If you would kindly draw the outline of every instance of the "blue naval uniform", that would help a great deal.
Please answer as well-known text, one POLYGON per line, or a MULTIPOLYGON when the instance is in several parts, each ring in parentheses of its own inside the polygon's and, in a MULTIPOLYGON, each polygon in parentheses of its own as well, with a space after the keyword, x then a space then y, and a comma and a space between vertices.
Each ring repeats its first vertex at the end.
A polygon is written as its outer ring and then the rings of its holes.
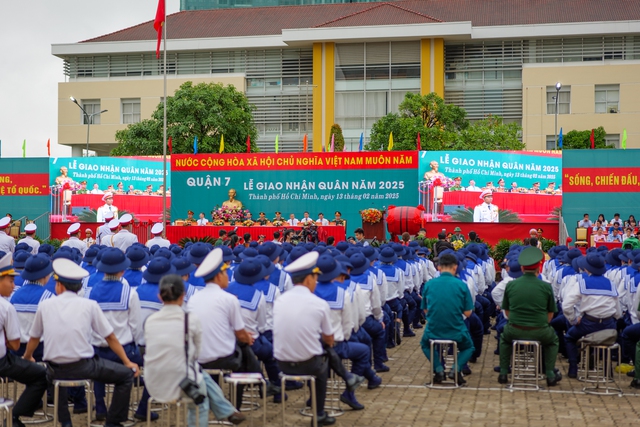
POLYGON ((196 277, 195 274, 195 270, 189 274, 189 278, 188 281, 191 286, 197 288, 193 291, 202 290, 206 285, 204 279, 201 277, 196 277))
MULTIPOLYGON (((622 343, 622 362, 625 363, 634 362, 634 366, 637 366, 635 350, 636 349, 636 345, 640 340, 640 322, 635 322, 624 328, 620 336, 622 343)), ((628 307, 629 311, 629 318, 630 322, 637 321, 637 313, 638 309, 637 296, 638 288, 640 285, 640 271, 633 269, 633 275, 627 278, 627 287, 628 297, 632 304, 628 307)))
MULTIPOLYGON (((14 292, 11 297, 10 301, 18 313, 18 317, 22 319, 21 325, 27 326, 27 317, 29 326, 27 330, 21 330, 21 341, 20 348, 15 354, 23 355, 29 338, 29 331, 30 327, 33 322, 39 303, 56 295, 49 291, 46 287, 39 284, 24 280, 22 286, 14 292)), ((33 355, 36 361, 41 361, 43 354, 43 345, 41 341, 33 355)))
POLYGON ((123 277, 132 288, 136 288, 141 285, 143 278, 143 272, 139 269, 126 269, 123 277))
MULTIPOLYGON (((362 326, 372 340, 373 349, 374 367, 378 370, 383 369, 386 352, 386 333, 382 326, 381 322, 375 319, 373 314, 367 316, 362 326)), ((358 275, 351 275, 350 280, 367 293, 365 298, 369 298, 375 295, 373 292, 373 286, 377 286, 372 279, 368 271, 366 271, 362 274, 358 275)), ((369 303, 373 306, 373 302, 369 303)))

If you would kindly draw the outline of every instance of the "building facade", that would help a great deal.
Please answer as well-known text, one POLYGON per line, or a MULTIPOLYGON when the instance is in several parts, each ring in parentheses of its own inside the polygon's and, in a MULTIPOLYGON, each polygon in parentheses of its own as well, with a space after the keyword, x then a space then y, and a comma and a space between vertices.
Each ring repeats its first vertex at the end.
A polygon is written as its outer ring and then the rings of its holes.
POLYGON ((259 7, 290 6, 325 4, 350 3, 366 3, 376 1, 374 0, 180 0, 180 11, 216 9, 225 8, 236 8, 259 7))
MULTIPOLYGON (((258 147, 272 152, 277 134, 281 151, 300 151, 305 133, 315 151, 329 141, 331 124, 341 125, 348 149, 356 149, 361 136, 367 141, 373 123, 388 113, 396 111, 406 92, 440 94, 448 102, 465 108, 471 120, 478 120, 491 114, 522 125, 522 138, 529 150, 555 148, 555 100, 558 95, 558 131, 585 130, 603 125, 610 143, 619 146, 623 130, 627 130, 627 147, 640 148, 640 25, 640 3, 620 2, 604 7, 608 0, 563 0, 542 6, 519 0, 402 0, 390 3, 351 3, 302 6, 184 11, 167 17, 167 67, 168 95, 174 92, 184 81, 229 83, 245 93, 256 109, 254 116, 259 133, 258 147), (573 13, 580 5, 581 13, 573 13)), ((91 131, 91 149, 103 155, 115 146, 114 133, 128 124, 148 118, 162 99, 163 66, 155 56, 155 34, 151 21, 137 26, 80 43, 52 46, 53 54, 64 60, 65 82, 59 84, 59 143, 72 146, 75 155, 80 155, 85 144, 86 128, 80 110, 68 100, 73 95, 90 113, 108 109, 100 116, 95 116, 91 131)))

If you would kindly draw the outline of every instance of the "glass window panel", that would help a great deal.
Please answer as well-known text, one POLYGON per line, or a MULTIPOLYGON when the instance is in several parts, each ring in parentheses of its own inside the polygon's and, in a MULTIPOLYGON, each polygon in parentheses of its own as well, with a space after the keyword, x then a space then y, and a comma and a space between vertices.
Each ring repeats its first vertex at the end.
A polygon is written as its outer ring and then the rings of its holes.
POLYGON ((366 79, 368 80, 379 79, 389 79, 389 74, 390 70, 388 66, 382 67, 370 67, 368 66, 366 70, 366 79))
POLYGON ((419 65, 415 66, 393 66, 392 64, 391 71, 391 79, 412 78, 420 78, 421 69, 419 65))
POLYGON ((366 65, 388 65, 390 61, 390 45, 387 41, 382 43, 366 43, 366 65))

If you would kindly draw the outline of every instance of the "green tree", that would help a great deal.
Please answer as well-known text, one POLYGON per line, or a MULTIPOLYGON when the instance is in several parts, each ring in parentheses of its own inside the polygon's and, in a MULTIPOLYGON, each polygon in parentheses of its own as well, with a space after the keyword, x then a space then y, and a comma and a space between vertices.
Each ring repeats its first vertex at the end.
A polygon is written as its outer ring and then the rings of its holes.
MULTIPOLYGON (((167 135, 172 138, 173 153, 193 153, 194 136, 198 137, 198 153, 219 153, 220 139, 224 135, 224 152, 230 153, 246 152, 246 140, 249 135, 251 139, 251 152, 258 152, 255 142, 258 135, 252 114, 256 107, 249 103, 246 95, 236 90, 234 86, 210 83, 202 83, 195 85, 189 81, 181 85, 172 97, 167 97, 167 135)), ((119 144, 110 154, 116 156, 147 155, 162 155, 162 133, 164 105, 160 102, 150 119, 129 125, 126 129, 116 132, 116 140, 119 144)))
POLYGON ((421 148, 427 150, 516 150, 523 149, 524 145, 517 139, 521 129, 516 123, 504 124, 501 117, 490 116, 483 120, 471 124, 466 118, 465 110, 452 104, 446 104, 443 99, 433 92, 423 96, 408 92, 399 107, 399 113, 391 113, 376 121, 372 127, 371 140, 366 146, 367 150, 374 151, 387 150, 389 135, 393 131, 394 143, 393 150, 415 150, 418 133, 421 139, 421 148))
MULTIPOLYGON (((590 138, 591 134, 591 130, 577 131, 579 130, 572 130, 563 136, 563 147, 560 149, 591 149, 591 144, 590 138)), ((605 139, 606 133, 605 129, 601 126, 594 129, 594 144, 596 149, 606 149, 615 148, 614 145, 606 145, 605 139)))
POLYGON ((334 151, 339 152, 340 152, 344 151, 344 147, 345 143, 341 127, 337 124, 333 124, 331 128, 330 133, 331 135, 335 134, 334 143, 334 151))

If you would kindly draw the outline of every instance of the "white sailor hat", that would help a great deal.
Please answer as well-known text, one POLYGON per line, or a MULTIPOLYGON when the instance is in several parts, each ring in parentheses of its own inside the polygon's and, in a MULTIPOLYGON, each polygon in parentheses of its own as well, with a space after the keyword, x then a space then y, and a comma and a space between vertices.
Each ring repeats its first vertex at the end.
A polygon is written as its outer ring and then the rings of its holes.
POLYGON ((164 228, 162 223, 157 223, 152 226, 151 233, 155 235, 160 234, 162 233, 163 229, 164 228))
POLYGON ((319 275, 320 271, 316 266, 319 255, 319 253, 315 251, 311 251, 303 255, 298 258, 293 262, 286 267, 285 266, 285 271, 289 273, 292 276, 305 276, 314 273, 319 275))
POLYGON ((204 259, 198 268, 195 273, 195 277, 202 277, 205 281, 210 280, 222 271, 225 271, 229 266, 223 262, 223 252, 221 248, 216 248, 208 254, 204 259))
POLYGON ((120 225, 125 226, 129 225, 133 220, 133 218, 130 214, 126 214, 122 216, 119 221, 120 225))
POLYGON ((81 226, 80 223, 74 223, 68 227, 67 232, 68 235, 72 235, 78 232, 79 231, 81 226))
POLYGON ((120 224, 119 220, 115 219, 113 219, 108 223, 108 227, 109 227, 111 231, 116 230, 120 225, 120 224))
POLYGON ((31 224, 27 224, 24 229, 25 233, 30 234, 32 234, 36 232, 37 228, 36 224, 30 223, 31 224))
POLYGON ((108 222, 114 218, 114 213, 111 211, 109 211, 104 214, 104 218, 105 222, 108 222))
POLYGON ((3 217, 5 218, 0 219, 0 230, 8 228, 11 222, 11 218, 7 216, 3 217))
POLYGON ((7 276, 18 276, 19 274, 14 269, 12 262, 13 258, 11 253, 6 253, 0 260, 0 277, 7 276))
POLYGON ((104 201, 108 198, 112 198, 113 197, 113 193, 108 191, 109 192, 105 192, 102 198, 103 202, 104 201))
POLYGON ((480 199, 484 199, 484 197, 492 195, 492 191, 487 189, 487 190, 482 191, 479 197, 480 199))
POLYGON ((85 277, 89 276, 89 272, 70 260, 65 258, 58 258, 53 261, 52 265, 55 276, 54 277, 56 281, 59 281, 64 283, 80 285, 85 277))

